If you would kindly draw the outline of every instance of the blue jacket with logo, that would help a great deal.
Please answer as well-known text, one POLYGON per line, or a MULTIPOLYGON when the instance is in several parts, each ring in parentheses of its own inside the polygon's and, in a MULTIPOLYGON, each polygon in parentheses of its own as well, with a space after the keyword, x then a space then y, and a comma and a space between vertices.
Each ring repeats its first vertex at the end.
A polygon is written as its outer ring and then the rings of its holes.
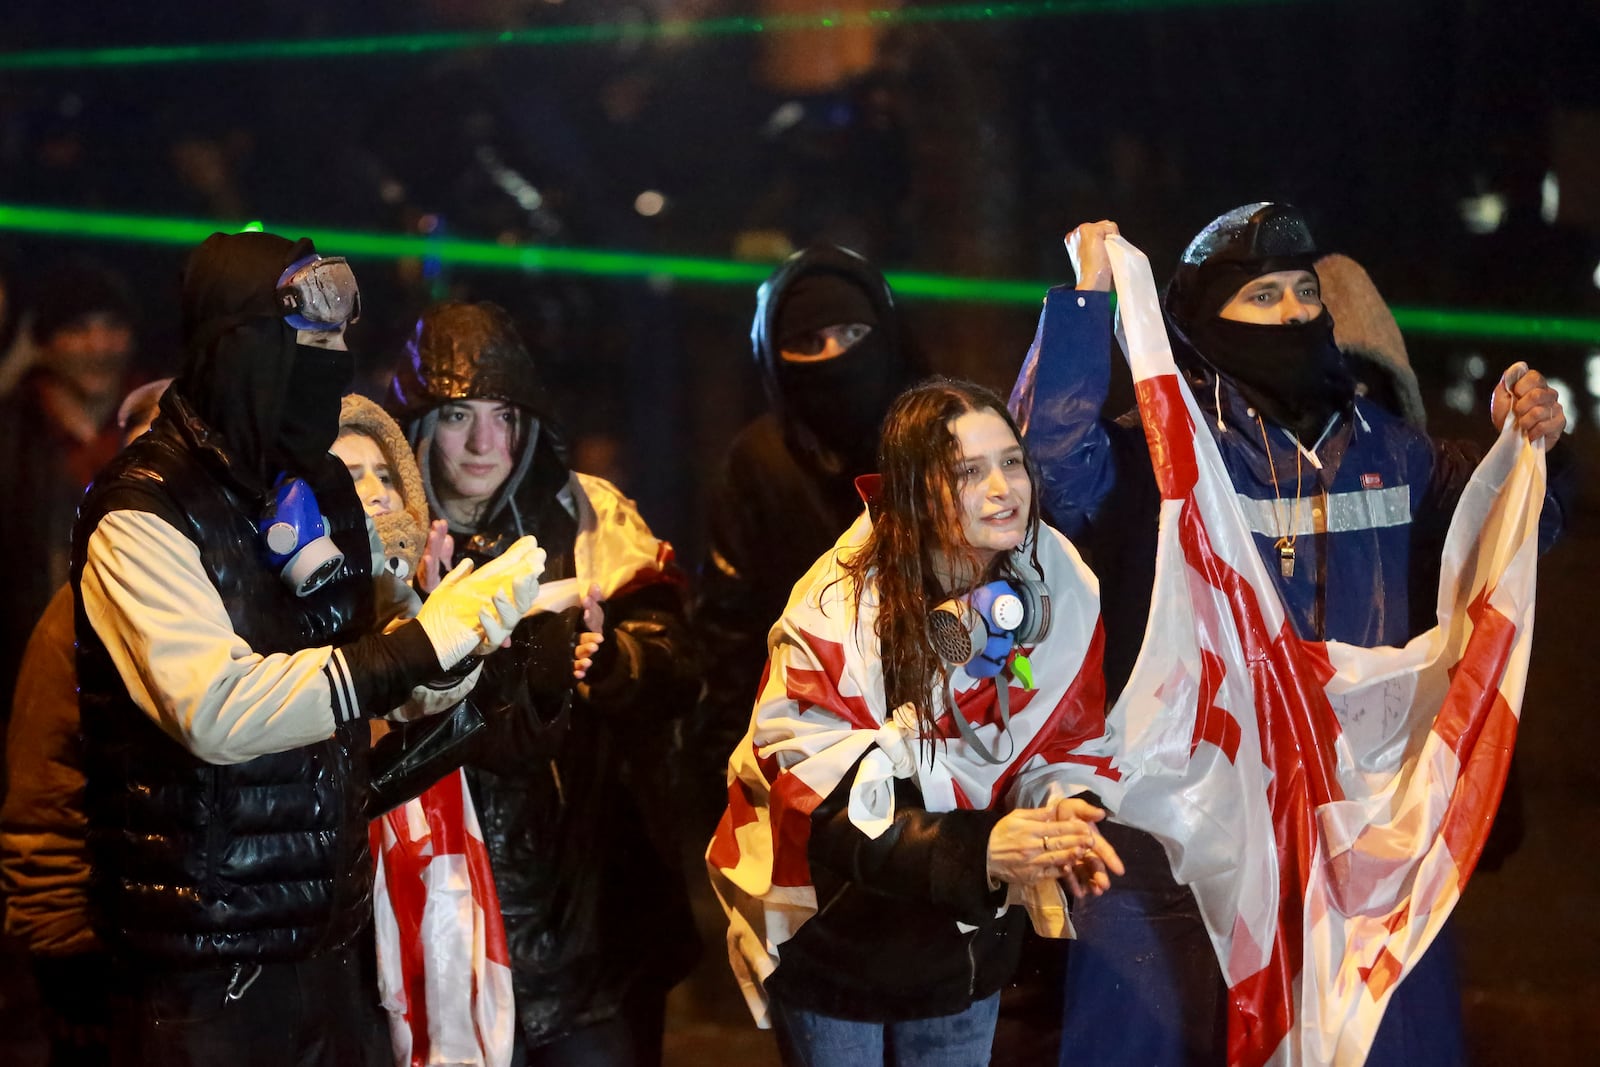
MULTIPOLYGON (((1366 646, 1402 643, 1432 623, 1440 551, 1451 513, 1481 453, 1471 445, 1433 441, 1394 413, 1362 397, 1332 419, 1316 444, 1302 449, 1290 432, 1258 416, 1228 378, 1209 371, 1174 331, 1174 347, 1232 480, 1247 522, 1299 635, 1366 646), (1293 573, 1286 573, 1277 543, 1293 538, 1293 573)), ((1029 449, 1042 471, 1043 506, 1051 521, 1085 550, 1104 584, 1109 679, 1116 691, 1131 666, 1148 608, 1159 500, 1137 411, 1114 421, 1101 416, 1110 383, 1110 299, 1105 293, 1050 289, 1031 349, 1010 401, 1029 449)), ((1563 504, 1548 496, 1541 522, 1541 548, 1548 547, 1562 528, 1563 504)))

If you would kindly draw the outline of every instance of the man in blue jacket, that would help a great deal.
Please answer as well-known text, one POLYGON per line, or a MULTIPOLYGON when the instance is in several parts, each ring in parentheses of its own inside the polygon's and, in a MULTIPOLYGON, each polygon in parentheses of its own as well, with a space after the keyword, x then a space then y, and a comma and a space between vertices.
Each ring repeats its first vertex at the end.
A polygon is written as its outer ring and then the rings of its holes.
MULTIPOLYGON (((1288 205, 1256 202, 1223 214, 1201 231, 1187 248, 1163 300, 1174 352, 1214 435, 1258 547, 1299 636, 1366 646, 1400 644, 1428 625, 1444 529, 1479 454, 1470 446, 1436 442, 1374 398, 1384 391, 1358 382, 1359 363, 1340 350, 1321 298, 1316 248, 1302 214, 1288 205)), ((1136 658, 1149 607, 1159 500, 1137 412, 1111 422, 1101 416, 1110 379, 1111 273, 1104 246, 1114 222, 1081 225, 1066 239, 1079 279, 1076 289, 1052 288, 1011 403, 1042 471, 1045 514, 1085 552, 1102 581, 1108 693, 1118 692, 1136 658)), ((1062 1063, 1220 1064, 1225 1060, 1227 992, 1191 892, 1173 880, 1163 851, 1150 836, 1113 825, 1106 833, 1129 867, 1118 892, 1089 903, 1074 916, 1081 936, 1070 956, 1062 1063)), ((1453 1064, 1464 1060, 1453 941, 1448 928, 1394 995, 1368 1063, 1453 1064)), ((1529 438, 1555 445, 1566 423, 1557 395, 1540 374, 1519 364, 1504 373, 1490 404, 1495 426, 1512 416, 1529 438)), ((1541 548, 1561 530, 1564 507, 1552 494, 1541 517, 1541 548)))

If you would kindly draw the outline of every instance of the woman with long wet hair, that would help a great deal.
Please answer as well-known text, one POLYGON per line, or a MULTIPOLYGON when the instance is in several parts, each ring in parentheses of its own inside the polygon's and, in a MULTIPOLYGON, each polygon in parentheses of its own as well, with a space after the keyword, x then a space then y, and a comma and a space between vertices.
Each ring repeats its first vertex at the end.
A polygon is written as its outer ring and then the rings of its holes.
POLYGON ((775 1025, 786 1064, 987 1064, 1001 987, 1017 963, 1025 905, 1040 933, 1061 937, 1065 928, 1063 884, 1076 894, 1104 892, 1121 863, 1094 827, 1103 812, 1075 796, 1112 771, 1098 750, 1104 712, 1096 583, 1067 540, 1038 520, 1036 477, 1000 398, 971 383, 934 378, 902 394, 887 416, 880 442, 881 483, 869 489, 869 509, 801 581, 769 639, 769 665, 748 732, 730 762, 729 807, 707 854, 712 877, 730 917, 730 956, 758 1023, 775 1025))

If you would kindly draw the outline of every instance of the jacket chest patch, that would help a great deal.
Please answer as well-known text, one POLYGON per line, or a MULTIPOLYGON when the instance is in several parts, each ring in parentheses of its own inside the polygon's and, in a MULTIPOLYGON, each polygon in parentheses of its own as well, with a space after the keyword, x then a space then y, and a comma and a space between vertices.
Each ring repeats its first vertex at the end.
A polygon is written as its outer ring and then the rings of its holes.
POLYGON ((1366 490, 1383 489, 1383 481, 1381 475, 1377 473, 1363 473, 1360 480, 1362 488, 1366 490))

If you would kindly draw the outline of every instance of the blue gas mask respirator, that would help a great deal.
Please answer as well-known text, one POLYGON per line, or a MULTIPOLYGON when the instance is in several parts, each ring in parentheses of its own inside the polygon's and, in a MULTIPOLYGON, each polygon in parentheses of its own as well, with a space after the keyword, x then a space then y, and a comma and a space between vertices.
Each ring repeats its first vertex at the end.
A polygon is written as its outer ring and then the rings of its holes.
MULTIPOLYGON (((976 679, 996 678, 996 698, 1003 737, 1010 737, 1009 681, 999 676, 1009 667, 1011 675, 1027 689, 1034 689, 1031 664, 1023 654, 1012 655, 1019 645, 1035 645, 1048 634, 1051 614, 1050 596, 1043 586, 1034 582, 997 580, 978 587, 969 594, 944 601, 928 615, 928 629, 934 649, 947 664, 964 668, 967 674, 976 679)), ((952 708, 951 717, 959 733, 975 754, 988 763, 1001 764, 1008 758, 994 755, 961 712, 952 708)))
MULTIPOLYGON (((946 663, 962 667, 974 678, 995 677, 1003 670, 1015 646, 1037 644, 1048 632, 1050 621, 1050 598, 1043 586, 1034 583, 996 580, 979 587, 966 596, 946 600, 929 615, 929 628, 934 648, 946 663)), ((1020 677, 1024 684, 1031 687, 1031 678, 1020 677)))
POLYGON ((271 502, 258 525, 269 564, 298 597, 308 596, 327 584, 343 563, 344 555, 327 533, 327 526, 314 492, 305 480, 284 474, 277 480, 271 502))

